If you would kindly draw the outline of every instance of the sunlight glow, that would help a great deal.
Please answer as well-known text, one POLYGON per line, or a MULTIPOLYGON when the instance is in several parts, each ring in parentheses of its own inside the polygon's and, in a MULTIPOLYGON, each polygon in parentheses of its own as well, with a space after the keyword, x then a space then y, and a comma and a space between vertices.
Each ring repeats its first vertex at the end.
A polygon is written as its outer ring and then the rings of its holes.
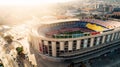
POLYGON ((45 4, 58 3, 72 1, 70 0, 0 0, 0 5, 40 5, 45 4))

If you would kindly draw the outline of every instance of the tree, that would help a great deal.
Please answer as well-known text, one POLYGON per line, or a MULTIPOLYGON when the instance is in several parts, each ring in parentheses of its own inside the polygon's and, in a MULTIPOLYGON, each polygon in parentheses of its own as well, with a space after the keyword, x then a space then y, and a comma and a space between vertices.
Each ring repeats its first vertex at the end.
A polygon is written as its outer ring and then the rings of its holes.
POLYGON ((23 47, 18 47, 16 48, 18 55, 22 54, 23 50, 23 47))
POLYGON ((0 67, 4 67, 5 66, 1 63, 0 62, 0 67))
POLYGON ((11 44, 13 40, 12 41, 13 37, 10 35, 8 35, 4 37, 4 40, 7 41, 8 44, 11 44))
POLYGON ((23 45, 22 47, 18 47, 16 48, 18 56, 24 59, 25 59, 25 54, 23 52, 23 45))

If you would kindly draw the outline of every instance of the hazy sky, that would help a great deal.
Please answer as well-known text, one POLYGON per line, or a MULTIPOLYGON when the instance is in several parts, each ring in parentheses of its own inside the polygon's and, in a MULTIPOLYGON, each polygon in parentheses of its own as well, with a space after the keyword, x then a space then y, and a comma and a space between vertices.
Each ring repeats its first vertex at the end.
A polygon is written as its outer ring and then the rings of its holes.
POLYGON ((71 1, 73 0, 0 0, 0 24, 10 24, 8 25, 22 23, 26 20, 30 20, 29 19, 31 20, 33 16, 38 17, 39 20, 39 16, 47 14, 49 14, 53 11, 49 11, 51 10, 51 6, 47 6, 49 5, 57 3, 62 3, 71 1))
POLYGON ((32 5, 45 4, 56 3, 65 2, 72 1, 70 0, 0 0, 0 5, 32 5))
MULTIPOLYGON (((44 15, 48 15, 55 12, 52 12, 55 10, 60 12, 62 11, 53 8, 53 9, 50 8, 55 7, 57 6, 53 6, 53 4, 56 4, 57 2, 57 5, 61 5, 59 3, 64 3, 68 2, 73 3, 73 1, 80 1, 76 3, 80 4, 79 3, 79 2, 83 2, 81 3, 88 1, 86 0, 0 0, 0 24, 12 24, 21 23, 25 20, 33 19, 32 18, 33 16, 37 17, 39 20, 40 16, 44 15), (50 6, 48 5, 52 5, 52 6, 50 6)), ((61 7, 64 8, 66 7, 61 7)))

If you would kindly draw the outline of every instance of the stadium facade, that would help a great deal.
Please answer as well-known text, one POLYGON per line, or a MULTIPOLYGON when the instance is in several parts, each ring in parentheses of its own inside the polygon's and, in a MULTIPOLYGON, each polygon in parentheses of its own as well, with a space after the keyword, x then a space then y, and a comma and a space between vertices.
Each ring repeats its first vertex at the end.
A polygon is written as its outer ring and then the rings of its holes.
POLYGON ((107 20, 107 21, 98 20, 94 19, 70 19, 66 20, 61 20, 49 22, 46 22, 35 27, 32 31, 31 38, 32 46, 40 53, 42 57, 49 60, 58 61, 67 61, 71 60, 73 62, 77 62, 75 63, 82 61, 99 56, 113 50, 118 48, 119 46, 120 48, 120 22, 107 20))

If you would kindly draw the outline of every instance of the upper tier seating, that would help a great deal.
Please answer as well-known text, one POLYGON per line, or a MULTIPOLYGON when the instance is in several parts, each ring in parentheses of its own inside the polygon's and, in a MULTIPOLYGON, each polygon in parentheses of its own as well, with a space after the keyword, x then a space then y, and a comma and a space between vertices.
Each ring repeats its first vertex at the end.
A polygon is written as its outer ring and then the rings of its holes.
POLYGON ((95 24, 88 23, 86 26, 88 26, 86 27, 92 30, 99 31, 104 31, 106 29, 102 28, 104 27, 98 26, 95 24))

